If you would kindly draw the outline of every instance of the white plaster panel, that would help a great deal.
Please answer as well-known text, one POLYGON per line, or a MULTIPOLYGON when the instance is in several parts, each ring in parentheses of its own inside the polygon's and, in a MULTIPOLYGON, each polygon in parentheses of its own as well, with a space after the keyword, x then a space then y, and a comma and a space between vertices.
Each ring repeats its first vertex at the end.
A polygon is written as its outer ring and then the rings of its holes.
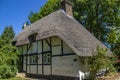
POLYGON ((32 43, 32 53, 37 53, 37 42, 33 42, 35 43, 32 43))
POLYGON ((42 64, 42 54, 39 54, 38 57, 38 64, 42 64))
POLYGON ((23 64, 23 71, 26 71, 26 64, 23 64))
POLYGON ((23 48, 23 54, 26 54, 27 52, 27 45, 24 45, 23 48))
POLYGON ((30 73, 33 74, 37 74, 37 65, 30 65, 30 73))
POLYGON ((27 57, 28 61, 27 59, 27 64, 30 64, 30 56, 27 57))
POLYGON ((28 54, 31 54, 32 52, 32 46, 29 45, 30 47, 28 51, 28 54))
POLYGON ((49 46, 45 40, 43 40, 43 51, 50 51, 50 47, 49 46))
POLYGON ((51 74, 50 69, 51 68, 50 65, 44 65, 44 75, 50 75, 51 74))
POLYGON ((29 67, 31 66, 27 66, 27 73, 29 73, 29 67))
POLYGON ((42 75, 42 65, 39 65, 38 68, 38 74, 41 75, 42 75))
POLYGON ((63 56, 57 57, 53 57, 52 62, 52 75, 58 75, 67 76, 71 76, 75 77, 78 76, 78 72, 80 68, 79 63, 79 57, 75 55, 72 55, 68 56, 63 56), (75 58, 77 61, 74 61, 75 58))
POLYGON ((38 53, 41 53, 42 51, 42 42, 40 41, 38 41, 38 53))
POLYGON ((26 56, 24 56, 23 59, 23 63, 26 63, 26 56))
POLYGON ((52 37, 52 46, 59 45, 61 45, 61 39, 58 37, 52 37))
POLYGON ((67 44, 63 42, 63 54, 73 53, 72 49, 70 49, 70 48, 67 44))
POLYGON ((52 47, 52 55, 56 55, 61 54, 61 46, 55 46, 57 47, 52 47))

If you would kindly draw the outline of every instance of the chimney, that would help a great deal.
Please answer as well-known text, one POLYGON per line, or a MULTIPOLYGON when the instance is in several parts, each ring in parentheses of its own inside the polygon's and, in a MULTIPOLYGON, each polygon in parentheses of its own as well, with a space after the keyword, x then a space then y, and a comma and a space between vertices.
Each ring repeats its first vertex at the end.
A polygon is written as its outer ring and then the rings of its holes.
POLYGON ((61 6, 62 10, 64 10, 66 13, 67 14, 70 16, 73 16, 72 5, 70 2, 71 1, 66 0, 62 0, 61 2, 61 6))

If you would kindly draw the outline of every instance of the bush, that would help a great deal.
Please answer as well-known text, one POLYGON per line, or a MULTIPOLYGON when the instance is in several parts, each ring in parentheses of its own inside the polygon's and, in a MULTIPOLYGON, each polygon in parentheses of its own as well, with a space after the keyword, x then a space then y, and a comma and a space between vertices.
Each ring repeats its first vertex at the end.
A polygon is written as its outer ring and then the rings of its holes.
POLYGON ((4 64, 5 65, 1 65, 0 68, 0 78, 7 78, 14 77, 15 76, 17 72, 17 68, 15 66, 11 66, 4 64))
POLYGON ((89 71, 90 73, 88 77, 88 80, 96 80, 96 77, 97 73, 101 72, 99 71, 103 69, 106 70, 104 74, 105 75, 109 74, 110 73, 115 71, 115 69, 113 65, 114 61, 114 59, 110 57, 108 57, 106 53, 107 51, 107 49, 100 48, 99 46, 98 46, 96 51, 94 55, 90 57, 89 56, 88 63, 89 71))

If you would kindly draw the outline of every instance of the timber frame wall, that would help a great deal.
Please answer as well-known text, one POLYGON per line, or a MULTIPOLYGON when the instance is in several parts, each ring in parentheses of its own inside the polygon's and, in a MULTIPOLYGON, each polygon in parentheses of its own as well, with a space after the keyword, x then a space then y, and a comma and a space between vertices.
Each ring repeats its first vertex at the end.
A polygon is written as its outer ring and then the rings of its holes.
POLYGON ((26 54, 23 54, 23 45, 17 47, 21 47, 22 49, 22 54, 20 55, 22 59, 21 58, 22 66, 22 71, 24 71, 26 74, 30 74, 29 73, 31 69, 30 65, 36 65, 36 74, 32 74, 35 75, 39 75, 38 73, 38 69, 39 67, 37 66, 41 65, 42 67, 42 74, 41 75, 44 75, 44 65, 50 65, 50 71, 52 76, 52 57, 56 57, 63 56, 76 55, 74 53, 70 53, 64 54, 63 51, 64 47, 63 46, 63 42, 61 39, 61 44, 59 45, 52 46, 52 37, 45 39, 41 40, 40 40, 42 43, 42 52, 40 53, 38 53, 38 43, 39 41, 34 41, 37 42, 37 53, 32 53, 32 49, 33 49, 32 43, 28 44, 24 44, 28 47, 27 48, 26 54), (28 65, 28 57, 31 58, 29 57, 33 55, 36 55, 38 59, 38 56, 41 55, 42 55, 42 64, 38 64, 38 60, 37 59, 37 63, 35 64, 33 64, 29 63, 28 65), (52 52, 52 47, 56 47, 57 46, 61 46, 61 54, 59 54, 53 55, 52 52), (44 64, 43 55, 47 53, 50 53, 50 64, 44 64), (43 41, 44 41, 49 45, 50 49, 49 51, 44 51, 43 48, 44 50, 44 45, 43 41), (31 54, 28 54, 28 51, 31 47, 31 54), (23 66, 26 65, 26 71, 24 70, 23 69, 23 66), (24 57, 26 57, 26 63, 24 63, 24 57), (27 67, 28 68, 29 65, 29 71, 28 71, 27 67), (47 40, 48 39, 50 39, 50 42, 47 40))

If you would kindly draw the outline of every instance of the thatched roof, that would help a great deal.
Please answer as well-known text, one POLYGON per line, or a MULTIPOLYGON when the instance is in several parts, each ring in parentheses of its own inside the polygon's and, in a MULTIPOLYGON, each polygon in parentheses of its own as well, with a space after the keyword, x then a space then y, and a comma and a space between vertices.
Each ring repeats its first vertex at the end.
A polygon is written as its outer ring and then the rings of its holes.
MULTIPOLYGON (((37 33, 36 40, 40 40, 46 38, 54 36, 57 36, 61 38, 75 53, 80 56, 91 56, 92 54, 96 49, 96 48, 98 45, 104 48, 107 48, 97 39, 88 31, 78 22, 72 17, 71 17, 64 13, 65 12, 61 10, 57 10, 59 11, 56 11, 45 17, 39 20, 22 30, 21 33, 16 36, 13 40, 13 42, 16 41, 16 46, 22 45, 30 43, 28 39, 29 36, 35 33, 37 33)), ((111 53, 108 49, 108 53, 110 53, 111 55, 111 53)))

